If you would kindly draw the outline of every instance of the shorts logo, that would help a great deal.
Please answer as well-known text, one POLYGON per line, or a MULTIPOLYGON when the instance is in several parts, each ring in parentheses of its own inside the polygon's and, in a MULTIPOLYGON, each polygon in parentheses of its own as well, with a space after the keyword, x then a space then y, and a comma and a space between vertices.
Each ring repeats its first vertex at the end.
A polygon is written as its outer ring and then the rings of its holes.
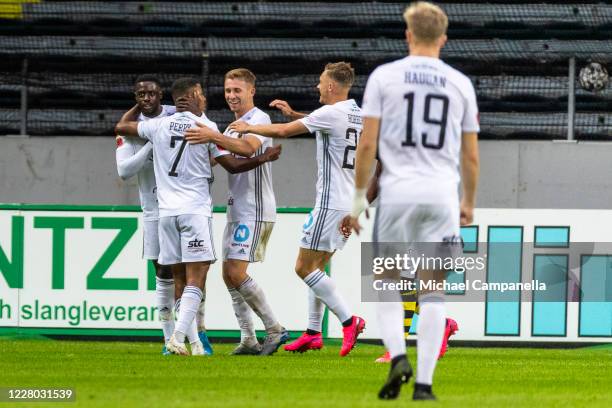
POLYGON ((207 251, 206 245, 204 244, 204 240, 199 240, 197 237, 193 240, 188 242, 188 251, 191 252, 203 252, 207 251))
POLYGON ((308 218, 303 226, 303 229, 306 230, 311 227, 314 221, 314 219, 312 215, 312 213, 310 213, 308 217, 308 218))
POLYGON ((236 229, 234 233, 234 237, 233 237, 236 242, 244 242, 248 240, 250 233, 249 229, 246 225, 242 224, 240 224, 236 229))

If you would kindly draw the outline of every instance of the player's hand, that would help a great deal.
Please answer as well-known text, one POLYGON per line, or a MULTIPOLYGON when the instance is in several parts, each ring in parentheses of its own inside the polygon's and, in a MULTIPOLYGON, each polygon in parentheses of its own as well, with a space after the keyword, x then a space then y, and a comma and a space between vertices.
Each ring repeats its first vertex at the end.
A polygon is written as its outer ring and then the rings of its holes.
POLYGON ((342 219, 340 226, 340 231, 346 239, 348 239, 352 233, 351 217, 352 216, 348 215, 342 219))
POLYGON ((184 97, 179 97, 175 102, 175 107, 176 107, 178 111, 186 111, 197 112, 199 109, 198 103, 196 99, 194 98, 183 96, 184 97))
POLYGON ((200 123, 195 122, 196 127, 192 127, 185 131, 184 135, 186 140, 191 144, 199 144, 211 142, 216 134, 215 131, 200 123))
POLYGON ((270 147, 266 148, 266 149, 262 155, 265 162, 269 162, 276 161, 280 156, 282 148, 282 145, 278 145, 276 146, 270 147))
POLYGON ((234 122, 229 125, 229 129, 235 132, 243 134, 248 132, 248 124, 243 121, 239 120, 234 122))
MULTIPOLYGON (((362 227, 359 222, 359 219, 350 215, 346 215, 342 221, 340 228, 341 233, 348 237, 354 229, 354 231, 359 237, 362 227)), ((366 218, 369 218, 369 213, 366 209, 366 218)))
POLYGON ((350 216, 351 219, 349 223, 351 227, 356 233, 358 236, 361 229, 361 225, 359 224, 358 219, 361 213, 366 212, 366 218, 370 218, 367 209, 369 205, 368 201, 366 197, 367 193, 366 189, 356 189, 353 201, 353 204, 350 216))
POLYGON ((474 206, 468 204, 463 201, 462 200, 460 207, 460 226, 464 226, 472 224, 473 220, 473 218, 474 206))
POLYGON ((277 99, 272 101, 269 105, 270 107, 275 108, 281 111, 282 115, 289 118, 292 118, 294 112, 290 105, 286 102, 286 101, 277 99))

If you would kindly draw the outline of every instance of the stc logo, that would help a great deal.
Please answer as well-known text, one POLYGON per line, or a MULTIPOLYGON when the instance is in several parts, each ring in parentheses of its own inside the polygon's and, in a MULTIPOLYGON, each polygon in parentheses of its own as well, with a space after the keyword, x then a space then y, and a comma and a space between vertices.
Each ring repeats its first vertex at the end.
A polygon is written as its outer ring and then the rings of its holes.
POLYGON ((312 215, 312 213, 310 213, 308 217, 308 218, 303 226, 303 229, 306 230, 312 226, 314 219, 312 215))
POLYGON ((245 242, 249 237, 250 233, 249 229, 246 225, 242 224, 240 224, 236 229, 234 233, 234 240, 238 242, 245 242))
POLYGON ((188 242, 188 248, 199 248, 204 247, 204 243, 203 245, 204 240, 198 240, 197 238, 193 240, 188 242))

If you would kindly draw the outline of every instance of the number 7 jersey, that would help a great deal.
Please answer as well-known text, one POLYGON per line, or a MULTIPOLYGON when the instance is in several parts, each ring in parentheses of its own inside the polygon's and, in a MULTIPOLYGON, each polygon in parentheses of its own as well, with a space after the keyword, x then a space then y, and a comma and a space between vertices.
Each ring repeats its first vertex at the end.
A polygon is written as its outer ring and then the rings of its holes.
POLYGON ((203 114, 199 117, 189 112, 178 112, 173 115, 158 119, 153 119, 138 123, 138 133, 141 138, 149 140, 153 145, 154 167, 159 205, 159 216, 163 217, 183 215, 199 215, 212 216, 212 201, 210 197, 209 182, 212 176, 210 156, 215 158, 230 153, 224 150, 219 150, 213 143, 191 144, 184 139, 184 132, 198 122, 218 132, 218 127, 203 114))
POLYGON ((338 102, 332 105, 325 105, 300 120, 309 131, 316 134, 317 159, 318 173, 316 188, 317 192, 315 208, 322 208, 346 211, 350 211, 353 197, 355 170, 355 151, 362 129, 361 110, 354 100, 350 99, 338 102))
POLYGON ((478 113, 474 88, 468 77, 436 58, 408 56, 400 60, 379 66, 369 77, 363 99, 363 117, 381 118, 378 146, 378 157, 383 167, 380 182, 380 204, 431 203, 459 203, 460 159, 462 132, 479 132, 478 113))

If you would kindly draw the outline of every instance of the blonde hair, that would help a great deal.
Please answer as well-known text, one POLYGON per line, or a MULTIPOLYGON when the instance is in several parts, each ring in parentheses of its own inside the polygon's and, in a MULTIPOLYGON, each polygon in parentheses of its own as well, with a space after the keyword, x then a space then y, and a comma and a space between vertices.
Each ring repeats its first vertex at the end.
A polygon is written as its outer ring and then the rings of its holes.
POLYGON ((354 82, 355 77, 355 73, 350 63, 349 63, 343 61, 335 63, 327 63, 324 70, 330 78, 342 86, 346 88, 350 88, 354 82))
POLYGON ((415 36, 415 41, 428 44, 433 43, 446 34, 448 26, 448 18, 445 12, 438 6, 428 2, 418 1, 410 4, 406 9, 403 15, 405 21, 408 29, 415 36))
POLYGON ((229 71, 225 74, 224 80, 231 79, 235 79, 242 80, 254 86, 255 86, 256 77, 253 72, 245 68, 236 68, 238 69, 233 69, 229 71))

